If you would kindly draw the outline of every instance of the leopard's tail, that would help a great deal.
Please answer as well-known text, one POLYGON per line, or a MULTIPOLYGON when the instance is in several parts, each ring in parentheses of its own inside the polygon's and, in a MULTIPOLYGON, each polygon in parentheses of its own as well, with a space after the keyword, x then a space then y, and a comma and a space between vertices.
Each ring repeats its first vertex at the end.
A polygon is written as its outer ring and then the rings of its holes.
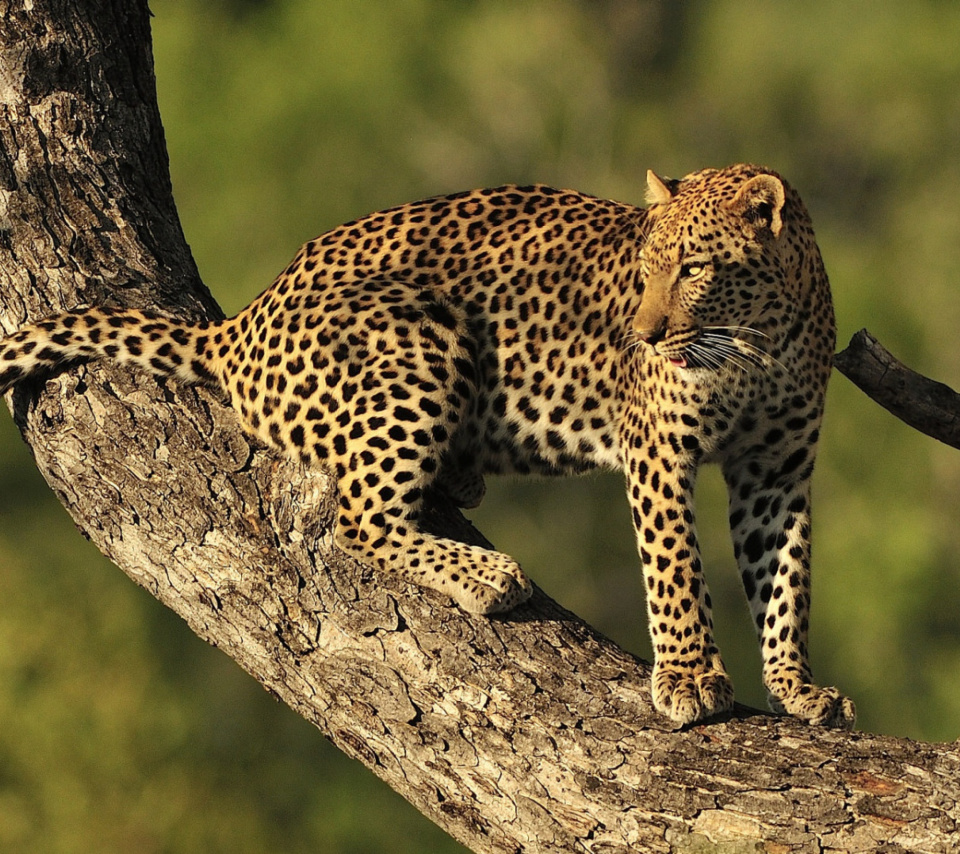
POLYGON ((205 323, 191 324, 173 320, 147 311, 90 308, 60 314, 24 328, 0 341, 0 393, 5 393, 11 386, 35 373, 52 370, 66 363, 83 359, 105 358, 121 364, 137 366, 159 377, 173 376, 193 383, 217 383, 214 339, 218 324, 205 323))

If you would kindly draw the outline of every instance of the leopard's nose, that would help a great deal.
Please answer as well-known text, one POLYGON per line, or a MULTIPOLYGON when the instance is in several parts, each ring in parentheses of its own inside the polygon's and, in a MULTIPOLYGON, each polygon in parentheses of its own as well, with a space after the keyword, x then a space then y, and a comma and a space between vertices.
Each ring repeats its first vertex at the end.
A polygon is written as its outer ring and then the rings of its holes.
POLYGON ((635 327, 635 333, 640 340, 652 346, 663 340, 665 336, 667 327, 667 321, 665 317, 661 317, 654 324, 635 327))

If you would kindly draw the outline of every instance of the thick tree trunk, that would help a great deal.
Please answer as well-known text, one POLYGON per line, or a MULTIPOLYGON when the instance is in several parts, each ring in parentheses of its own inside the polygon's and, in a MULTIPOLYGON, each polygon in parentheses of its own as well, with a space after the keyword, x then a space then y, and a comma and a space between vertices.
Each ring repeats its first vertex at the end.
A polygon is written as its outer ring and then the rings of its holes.
MULTIPOLYGON (((956 747, 812 728, 741 708, 729 719, 676 732, 651 709, 647 668, 538 592, 530 603, 501 619, 471 618, 437 595, 373 575, 331 550, 332 496, 328 478, 272 456, 241 433, 234 415, 212 394, 99 365, 87 365, 17 390, 11 397, 13 413, 43 473, 79 526, 128 575, 181 615, 195 632, 230 655, 267 687, 459 840, 478 852, 734 850, 797 851, 954 851, 960 810, 960 755, 956 747)), ((218 312, 198 279, 173 206, 154 87, 146 5, 142 0, 0 0, 0 317, 6 334, 24 322, 82 302, 148 305, 193 317, 218 312)), ((436 508, 435 530, 467 539, 479 537, 452 509, 436 508)))

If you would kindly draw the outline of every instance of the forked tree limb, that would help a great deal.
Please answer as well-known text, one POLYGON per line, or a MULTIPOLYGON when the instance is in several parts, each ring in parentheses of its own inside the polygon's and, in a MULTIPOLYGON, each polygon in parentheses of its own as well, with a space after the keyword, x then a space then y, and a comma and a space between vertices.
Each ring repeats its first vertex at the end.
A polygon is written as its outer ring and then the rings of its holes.
POLYGON ((905 366, 889 353, 865 328, 853 336, 847 348, 834 357, 834 366, 872 399, 910 426, 950 446, 960 449, 960 395, 944 384, 926 377, 905 366))
MULTIPOLYGON (((220 648, 351 756, 363 762, 431 819, 476 852, 781 851, 952 851, 960 818, 960 754, 955 746, 819 729, 740 707, 725 719, 677 731, 652 710, 647 667, 537 591, 530 603, 499 620, 468 616, 439 595, 375 575, 332 550, 330 533, 336 498, 328 478, 270 454, 241 433, 235 416, 215 395, 93 363, 17 389, 8 400, 42 472, 83 532, 129 576, 182 616, 197 634, 220 648)), ((65 307, 100 301, 146 306, 195 317, 219 313, 196 274, 173 204, 154 85, 145 0, 0 0, 0 321, 5 331, 65 307)), ((430 525, 447 536, 479 539, 456 510, 437 506, 430 525)))

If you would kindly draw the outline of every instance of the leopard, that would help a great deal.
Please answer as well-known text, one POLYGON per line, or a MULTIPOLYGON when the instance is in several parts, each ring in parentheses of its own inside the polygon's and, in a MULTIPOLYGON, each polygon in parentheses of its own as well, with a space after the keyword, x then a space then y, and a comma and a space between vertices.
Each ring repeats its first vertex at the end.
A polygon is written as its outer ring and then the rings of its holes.
POLYGON ((96 306, 72 309, 16 331, 0 342, 0 391, 5 392, 38 372, 70 369, 74 362, 101 358, 180 382, 210 384, 225 393, 245 430, 279 452, 332 475, 338 490, 333 542, 344 554, 373 569, 446 595, 468 613, 489 616, 516 608, 530 597, 534 587, 517 562, 504 553, 428 533, 420 525, 425 501, 433 494, 467 510, 481 503, 489 474, 570 475, 605 468, 623 472, 644 583, 653 653, 651 687, 653 707, 681 726, 731 711, 734 689, 716 644, 694 513, 694 489, 701 464, 719 464, 727 486, 734 553, 762 652, 762 678, 772 710, 814 724, 852 728, 856 706, 835 688, 815 685, 809 661, 811 483, 836 335, 829 282, 806 207, 790 184, 775 171, 749 163, 695 171, 678 180, 647 172, 646 204, 636 205, 541 185, 510 185, 445 195, 384 210, 341 225, 307 242, 269 288, 231 319, 188 323, 155 311, 96 306))

